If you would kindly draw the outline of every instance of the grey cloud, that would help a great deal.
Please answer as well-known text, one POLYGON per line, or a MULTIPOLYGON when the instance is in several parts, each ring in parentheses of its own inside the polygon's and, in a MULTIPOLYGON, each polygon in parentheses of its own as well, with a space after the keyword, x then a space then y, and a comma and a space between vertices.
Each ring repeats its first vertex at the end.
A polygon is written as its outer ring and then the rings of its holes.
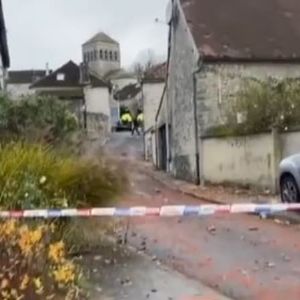
POLYGON ((160 56, 165 55, 167 45, 167 25, 154 23, 155 18, 164 19, 166 5, 169 0, 4 0, 4 10, 8 34, 8 39, 13 69, 29 68, 43 68, 48 61, 53 69, 70 59, 77 62, 81 61, 81 44, 98 31, 105 31, 120 42, 122 49, 122 61, 125 66, 131 65, 137 56, 143 49, 152 48, 160 56))

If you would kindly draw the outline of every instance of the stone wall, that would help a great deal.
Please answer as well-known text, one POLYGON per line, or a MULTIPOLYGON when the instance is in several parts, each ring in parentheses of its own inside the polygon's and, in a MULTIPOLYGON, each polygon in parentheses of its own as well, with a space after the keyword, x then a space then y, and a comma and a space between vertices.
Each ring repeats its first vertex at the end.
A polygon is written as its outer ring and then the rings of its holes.
POLYGON ((228 102, 233 99, 235 95, 239 90, 244 79, 249 77, 263 80, 272 77, 280 79, 300 77, 300 64, 252 63, 243 64, 233 63, 216 63, 208 64, 209 63, 203 65, 201 70, 197 77, 197 109, 199 133, 204 133, 210 127, 222 124, 226 121, 225 108, 228 102))
POLYGON ((194 92, 193 73, 197 67, 198 52, 194 43, 189 29, 187 25, 180 6, 178 5, 180 11, 178 21, 172 25, 172 30, 171 53, 170 59, 168 88, 167 92, 168 98, 168 105, 170 113, 171 129, 171 152, 172 162, 171 171, 174 176, 181 179, 192 181, 196 181, 196 147, 195 130, 194 109, 194 92))
POLYGON ((270 134, 261 134, 263 135, 258 135, 243 137, 219 138, 210 138, 202 140, 204 159, 203 164, 204 180, 213 183, 231 183, 256 186, 273 189, 275 189, 276 177, 274 170, 275 159, 274 156, 274 147, 273 136, 270 134))
POLYGON ((29 89, 31 83, 19 84, 13 84, 9 83, 6 87, 7 92, 11 95, 13 101, 14 100, 19 100, 21 97, 26 96, 32 95, 36 92, 32 89, 29 89))
POLYGON ((98 113, 87 113, 87 127, 88 137, 91 139, 100 139, 105 140, 108 136, 110 132, 110 126, 109 117, 106 115, 98 113))
POLYGON ((300 154, 300 131, 277 134, 276 132, 240 137, 206 138, 202 138, 202 146, 204 158, 203 163, 203 176, 205 181, 213 183, 229 183, 253 186, 264 189, 268 189, 275 192, 278 187, 279 164, 281 160, 291 155, 300 154))
POLYGON ((143 86, 143 100, 144 122, 144 126, 145 130, 147 130, 155 125, 155 118, 158 111, 159 106, 162 96, 165 83, 164 82, 160 82, 158 83, 144 83, 143 86))

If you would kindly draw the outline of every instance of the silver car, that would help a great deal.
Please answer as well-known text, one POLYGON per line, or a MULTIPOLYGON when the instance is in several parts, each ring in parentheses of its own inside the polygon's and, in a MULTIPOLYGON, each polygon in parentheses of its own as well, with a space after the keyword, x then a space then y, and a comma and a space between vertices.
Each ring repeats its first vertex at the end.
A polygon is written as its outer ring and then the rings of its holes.
POLYGON ((285 159, 280 163, 279 179, 281 198, 283 203, 293 203, 300 202, 300 192, 299 194, 300 188, 300 154, 296 154, 285 159))

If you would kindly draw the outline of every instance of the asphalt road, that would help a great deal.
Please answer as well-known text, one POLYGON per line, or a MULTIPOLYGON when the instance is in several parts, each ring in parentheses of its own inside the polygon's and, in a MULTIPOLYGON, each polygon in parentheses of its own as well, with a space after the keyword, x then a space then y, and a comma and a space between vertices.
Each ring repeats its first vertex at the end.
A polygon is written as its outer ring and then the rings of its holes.
MULTIPOLYGON (((200 296, 192 299, 222 299, 220 294, 236 300, 280 300, 284 299, 295 300, 300 300, 300 242, 299 237, 300 229, 299 225, 288 225, 278 224, 271 220, 260 220, 257 216, 239 215, 237 216, 223 216, 202 218, 166 219, 161 219, 154 217, 131 219, 130 223, 129 244, 142 250, 150 256, 154 256, 168 267, 179 272, 184 278, 193 280, 209 287, 218 292, 220 296, 200 296)), ((143 147, 141 139, 122 133, 113 136, 109 143, 109 152, 126 161, 126 166, 131 182, 131 192, 122 201, 120 205, 127 206, 131 205, 154 206, 173 204, 199 204, 199 200, 183 195, 165 187, 148 176, 143 170, 141 161, 143 147)))

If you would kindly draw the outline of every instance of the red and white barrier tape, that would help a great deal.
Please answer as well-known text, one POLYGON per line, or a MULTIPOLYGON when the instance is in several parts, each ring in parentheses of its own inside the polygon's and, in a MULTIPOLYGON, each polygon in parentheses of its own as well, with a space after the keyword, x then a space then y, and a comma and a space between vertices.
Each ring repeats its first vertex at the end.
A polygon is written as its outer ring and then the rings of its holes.
POLYGON ((31 210, 9 211, 0 211, 0 219, 7 218, 51 218, 74 217, 137 217, 148 216, 169 217, 192 216, 206 216, 220 214, 234 214, 243 213, 266 214, 266 215, 285 211, 300 211, 300 203, 296 203, 294 204, 242 204, 220 205, 206 205, 192 206, 180 205, 156 207, 141 207, 119 208, 120 207, 104 208, 78 209, 41 209, 31 210))

